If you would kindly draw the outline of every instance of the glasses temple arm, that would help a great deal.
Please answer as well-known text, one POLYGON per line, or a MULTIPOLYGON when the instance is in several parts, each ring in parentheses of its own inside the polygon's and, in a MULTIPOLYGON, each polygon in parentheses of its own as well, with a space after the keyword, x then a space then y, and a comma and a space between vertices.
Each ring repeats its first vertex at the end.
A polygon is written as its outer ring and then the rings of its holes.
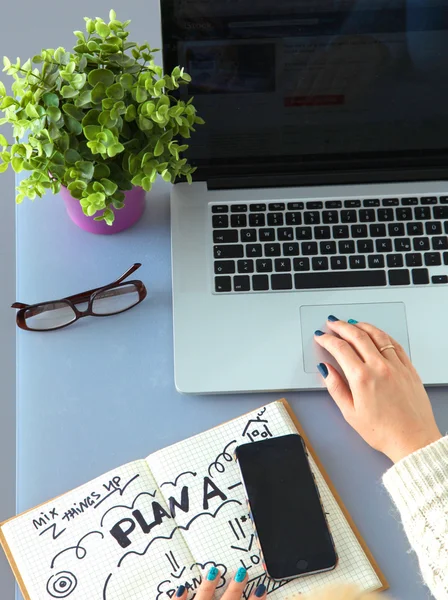
POLYGON ((118 284, 122 282, 127 278, 139 268, 141 267, 141 263, 136 263, 131 267, 120 277, 109 284, 102 286, 71 296, 64 298, 67 300, 77 303, 89 300, 90 296, 95 292, 111 285, 118 284))

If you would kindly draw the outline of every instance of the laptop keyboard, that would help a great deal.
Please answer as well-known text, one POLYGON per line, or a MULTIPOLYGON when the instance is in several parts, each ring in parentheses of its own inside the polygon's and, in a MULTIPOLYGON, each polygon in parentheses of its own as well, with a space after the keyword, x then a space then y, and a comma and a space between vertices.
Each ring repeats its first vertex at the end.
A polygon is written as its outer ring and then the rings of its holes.
POLYGON ((375 199, 254 203, 222 203, 210 204, 213 238, 214 292, 219 293, 234 293, 302 290, 309 289, 437 285, 448 284, 448 196, 429 196, 375 199))

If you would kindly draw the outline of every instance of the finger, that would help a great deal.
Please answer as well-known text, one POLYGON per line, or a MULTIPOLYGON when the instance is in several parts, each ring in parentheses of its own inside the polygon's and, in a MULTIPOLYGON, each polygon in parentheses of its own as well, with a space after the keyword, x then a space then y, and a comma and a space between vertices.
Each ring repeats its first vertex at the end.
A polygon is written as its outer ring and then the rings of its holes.
POLYGON ((241 600, 242 595, 245 587, 247 583, 247 570, 241 566, 237 571, 233 580, 230 582, 228 587, 221 600, 241 600))
POLYGON ((209 569, 206 576, 204 577, 195 597, 198 600, 212 600, 216 589, 216 587, 220 580, 220 573, 218 569, 214 566, 209 569))
POLYGON ((373 360, 378 360, 380 357, 379 349, 375 344, 370 336, 363 330, 344 321, 338 320, 334 321, 335 317, 329 316, 328 323, 329 328, 343 339, 350 343, 365 362, 370 362, 373 360))
POLYGON ((176 598, 179 599, 184 600, 188 597, 187 596, 188 591, 184 585, 182 585, 178 587, 176 594, 176 598))
POLYGON ((261 584, 254 589, 250 596, 250 599, 256 600, 257 599, 266 598, 267 594, 267 589, 265 585, 261 584))
POLYGON ((323 377, 328 391, 346 419, 349 416, 354 406, 354 401, 350 389, 337 370, 330 365, 325 363, 320 363, 318 366, 319 371, 323 377))
POLYGON ((315 340, 318 344, 329 352, 338 362, 347 378, 349 379, 348 374, 354 369, 359 370, 364 364, 359 356, 348 342, 331 334, 326 334, 319 330, 315 331, 315 340))
MULTIPOLYGON (((394 345, 392 339, 387 333, 368 323, 356 323, 349 326, 362 330, 370 337, 378 350, 379 351, 383 348, 389 345, 394 345)), ((401 362, 401 361, 396 350, 391 348, 379 353, 385 358, 394 363, 401 362)))
POLYGON ((392 337, 390 337, 392 343, 395 347, 395 349, 397 354, 404 366, 412 370, 415 370, 411 360, 410 358, 404 349, 399 342, 398 342, 392 337))

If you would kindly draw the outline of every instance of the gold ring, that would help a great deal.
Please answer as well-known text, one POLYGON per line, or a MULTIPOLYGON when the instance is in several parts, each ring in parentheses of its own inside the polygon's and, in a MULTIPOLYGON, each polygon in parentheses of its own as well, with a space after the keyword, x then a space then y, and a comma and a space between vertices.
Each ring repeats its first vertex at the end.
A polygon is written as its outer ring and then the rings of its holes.
POLYGON ((387 345, 379 349, 380 353, 381 353, 388 349, 392 349, 395 350, 395 346, 391 344, 387 345))

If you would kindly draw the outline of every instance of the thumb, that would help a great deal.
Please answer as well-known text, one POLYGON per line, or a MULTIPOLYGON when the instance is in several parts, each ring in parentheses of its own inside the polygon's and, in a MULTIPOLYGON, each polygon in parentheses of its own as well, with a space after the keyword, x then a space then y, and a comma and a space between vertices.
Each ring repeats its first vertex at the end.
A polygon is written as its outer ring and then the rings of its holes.
POLYGON ((339 408, 346 419, 352 413, 354 406, 354 401, 350 390, 346 382, 335 368, 329 364, 325 363, 319 363, 318 369, 323 378, 329 393, 339 408))

